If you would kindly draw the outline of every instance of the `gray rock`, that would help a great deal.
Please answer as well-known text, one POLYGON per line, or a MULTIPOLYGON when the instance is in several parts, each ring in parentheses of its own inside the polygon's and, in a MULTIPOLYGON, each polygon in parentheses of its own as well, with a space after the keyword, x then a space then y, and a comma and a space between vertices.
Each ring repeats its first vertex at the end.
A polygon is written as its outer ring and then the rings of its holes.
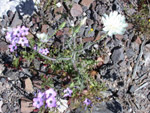
POLYGON ((95 33, 94 31, 89 31, 91 30, 91 26, 89 26, 85 31, 85 35, 84 33, 85 37, 92 37, 96 34, 95 33))
POLYGON ((134 53, 133 49, 130 48, 126 50, 126 54, 129 59, 133 57, 135 55, 135 51, 134 53))
POLYGON ((81 0, 73 0, 73 2, 77 3, 81 0))
POLYGON ((7 13, 9 21, 12 21, 14 14, 12 11, 8 11, 8 13, 7 13))
POLYGON ((84 109, 80 107, 78 108, 73 111, 70 112, 73 113, 89 113, 91 112, 87 109, 88 108, 84 109))
POLYGON ((82 37, 84 33, 85 29, 85 26, 83 26, 80 28, 80 32, 78 33, 80 37, 82 37))
POLYGON ((133 86, 131 86, 129 91, 130 93, 134 93, 137 88, 137 86, 136 88, 133 84, 133 86))
POLYGON ((112 100, 114 101, 104 102, 103 102, 99 104, 94 105, 92 108, 92 113, 121 113, 122 109, 121 104, 116 101, 112 100))
POLYGON ((123 50, 124 52, 123 48, 115 48, 113 51, 111 58, 113 62, 113 63, 117 63, 123 60, 124 59, 124 55, 123 50))
POLYGON ((19 17, 19 16, 18 12, 16 12, 14 17, 11 23, 10 27, 13 27, 14 28, 21 25, 22 23, 22 21, 19 17))
POLYGON ((0 64, 0 76, 1 76, 3 71, 4 71, 5 68, 3 64, 0 64))
POLYGON ((19 75, 19 72, 14 72, 11 70, 10 70, 5 73, 3 74, 8 77, 9 80, 17 80, 19 75))
POLYGON ((39 61, 36 59, 34 59, 34 66, 36 70, 39 70, 40 68, 40 63, 41 65, 40 61, 39 61))
POLYGON ((32 75, 28 69, 24 68, 22 68, 22 71, 26 76, 31 77, 32 77, 32 75))
POLYGON ((108 7, 108 5, 107 7, 104 3, 103 5, 101 4, 100 4, 96 6, 96 11, 98 15, 102 15, 105 14, 108 7))
POLYGON ((19 4, 16 8, 19 13, 21 16, 30 15, 31 16, 36 9, 35 8, 33 0, 25 0, 27 1, 22 1, 21 0, 20 5, 19 4))
POLYGON ((101 93, 105 99, 106 98, 109 97, 113 95, 111 91, 101 91, 101 93))
POLYGON ((7 104, 3 104, 1 110, 2 108, 3 113, 9 113, 8 105, 7 104))
POLYGON ((94 20, 98 20, 98 16, 95 10, 92 14, 93 14, 93 16, 94 20))

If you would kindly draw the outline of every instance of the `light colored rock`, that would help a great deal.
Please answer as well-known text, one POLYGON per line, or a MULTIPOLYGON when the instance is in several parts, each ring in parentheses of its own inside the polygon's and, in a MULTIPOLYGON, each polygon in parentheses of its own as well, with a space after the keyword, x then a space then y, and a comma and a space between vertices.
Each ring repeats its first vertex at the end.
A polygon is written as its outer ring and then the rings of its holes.
POLYGON ((26 99, 21 99, 21 113, 28 113, 32 112, 35 108, 36 107, 32 107, 32 104, 30 100, 26 99))
POLYGON ((28 92, 32 93, 34 91, 32 83, 33 82, 29 79, 31 78, 27 78, 26 80, 25 78, 25 90, 28 92))
POLYGON ((0 76, 2 76, 2 73, 4 70, 5 69, 3 64, 0 64, 0 76))
POLYGON ((84 6, 89 7, 94 0, 82 0, 81 4, 84 6))
POLYGON ((1 108, 3 104, 3 102, 4 101, 0 100, 0 113, 2 113, 2 109, 1 108))
POLYGON ((82 7, 78 4, 74 4, 72 8, 71 9, 71 15, 74 17, 80 16, 83 12, 82 7))

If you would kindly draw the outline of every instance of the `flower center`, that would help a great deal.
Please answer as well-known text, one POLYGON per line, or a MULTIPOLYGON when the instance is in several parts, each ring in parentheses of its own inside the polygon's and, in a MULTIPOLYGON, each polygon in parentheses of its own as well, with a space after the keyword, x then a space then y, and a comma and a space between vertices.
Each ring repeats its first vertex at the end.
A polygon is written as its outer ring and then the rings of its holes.
POLYGON ((50 104, 52 104, 52 101, 49 101, 50 104))

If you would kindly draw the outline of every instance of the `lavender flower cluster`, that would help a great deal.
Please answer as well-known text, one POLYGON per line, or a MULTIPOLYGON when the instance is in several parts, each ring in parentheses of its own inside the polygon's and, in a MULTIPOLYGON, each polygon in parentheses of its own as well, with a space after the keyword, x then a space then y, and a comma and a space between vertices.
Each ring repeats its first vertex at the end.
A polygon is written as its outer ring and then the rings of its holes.
MULTIPOLYGON (((56 98, 57 93, 53 90, 55 89, 51 88, 49 89, 42 93, 43 92, 39 92, 36 99, 35 97, 33 100, 33 106, 39 109, 41 106, 45 105, 45 107, 52 108, 56 107, 57 106, 56 101, 57 103, 56 98)), ((65 90, 64 91, 65 94, 64 97, 69 97, 67 96, 71 97, 72 91, 72 90, 68 88, 65 90)))
POLYGON ((18 27, 13 29, 12 31, 8 32, 7 33, 6 37, 5 37, 8 42, 9 40, 10 44, 9 46, 8 46, 10 50, 10 52, 15 52, 13 51, 17 50, 17 46, 20 45, 23 47, 28 46, 29 46, 29 42, 27 38, 25 37, 30 33, 28 32, 29 28, 27 28, 24 26, 20 27, 19 25, 18 27))
POLYGON ((37 46, 36 46, 33 48, 36 52, 37 50, 40 54, 47 55, 49 52, 48 48, 43 49, 45 48, 39 48, 39 50, 37 46))

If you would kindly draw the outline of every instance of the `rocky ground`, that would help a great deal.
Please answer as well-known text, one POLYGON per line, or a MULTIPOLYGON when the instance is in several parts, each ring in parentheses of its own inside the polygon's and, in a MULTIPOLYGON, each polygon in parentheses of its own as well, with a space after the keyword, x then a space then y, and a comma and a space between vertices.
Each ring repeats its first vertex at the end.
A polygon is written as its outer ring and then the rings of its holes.
MULTIPOLYGON (((35 91, 40 88, 40 80, 34 76, 33 72, 28 68, 29 62, 26 62, 20 69, 16 69, 11 66, 13 56, 8 49, 8 44, 5 40, 5 32, 8 27, 15 27, 19 25, 24 25, 31 29, 30 30, 31 35, 34 35, 38 32, 45 32, 49 34, 53 33, 56 25, 66 21, 72 26, 80 22, 80 21, 83 16, 87 16, 88 20, 87 24, 81 28, 79 34, 78 32, 78 37, 81 37, 85 43, 98 39, 103 32, 101 31, 102 25, 101 21, 101 17, 104 13, 108 13, 115 10, 123 14, 127 15, 131 15, 137 11, 129 7, 130 3, 137 5, 137 0, 76 0, 58 1, 58 3, 62 3, 62 7, 57 7, 56 9, 50 8, 44 12, 42 7, 38 5, 35 9, 33 2, 29 2, 32 0, 28 0, 20 5, 14 13, 10 11, 5 15, 3 17, 0 22, 0 26, 1 30, 0 35, 0 112, 5 113, 28 113, 33 112, 32 101, 35 91), (93 27, 93 32, 89 33, 87 32, 93 27), (72 9, 70 9, 69 4, 72 4, 72 9), (66 17, 60 14, 61 12, 68 17, 66 17), (124 11, 125 6, 127 8, 127 12, 124 11)), ((97 44, 99 50, 101 48, 101 54, 103 57, 102 65, 96 70, 98 72, 97 77, 98 81, 106 83, 108 90, 103 92, 102 93, 106 100, 102 102, 92 106, 92 113, 150 113, 150 48, 150 44, 145 35, 135 32, 135 28, 127 16, 128 27, 124 35, 116 35, 111 38, 109 37, 97 44)), ((59 37, 61 40, 55 43, 63 43, 65 39, 69 32, 66 26, 63 31, 59 31, 54 38, 54 39, 59 37)), ((39 61, 35 59, 34 64, 36 68, 36 73, 40 73, 46 71, 45 67, 39 61)), ((66 113, 86 113, 79 108, 73 111, 69 111, 66 113)), ((43 6, 44 0, 40 2, 43 6)))

